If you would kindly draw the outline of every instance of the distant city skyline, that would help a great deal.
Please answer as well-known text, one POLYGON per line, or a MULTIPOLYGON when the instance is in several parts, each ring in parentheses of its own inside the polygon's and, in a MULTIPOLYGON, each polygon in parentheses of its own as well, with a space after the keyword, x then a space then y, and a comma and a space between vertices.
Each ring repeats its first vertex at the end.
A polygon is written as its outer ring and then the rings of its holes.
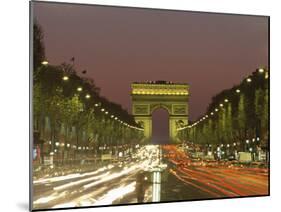
POLYGON ((75 57, 75 65, 80 75, 83 70, 87 70, 86 76, 94 79, 96 85, 101 88, 101 95, 106 97, 110 100, 120 104, 131 113, 130 84, 136 81, 149 81, 164 80, 176 82, 188 83, 190 87, 189 112, 191 121, 197 119, 200 115, 204 114, 212 97, 224 89, 230 88, 241 81, 245 77, 253 72, 257 68, 268 64, 268 25, 266 17, 203 13, 148 9, 144 9, 67 4, 34 2, 34 15, 43 29, 47 60, 52 64, 60 64, 64 62, 70 62, 71 57, 75 57))

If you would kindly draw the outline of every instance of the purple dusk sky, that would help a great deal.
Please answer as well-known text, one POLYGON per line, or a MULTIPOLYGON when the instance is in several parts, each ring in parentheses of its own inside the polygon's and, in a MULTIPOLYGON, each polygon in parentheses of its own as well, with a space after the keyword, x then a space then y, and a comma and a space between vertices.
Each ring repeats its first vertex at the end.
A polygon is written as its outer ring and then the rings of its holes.
POLYGON ((34 2, 34 14, 43 29, 47 58, 51 64, 60 64, 64 62, 70 62, 70 58, 75 57, 75 65, 79 72, 85 69, 87 70, 87 76, 93 78, 97 86, 101 88, 101 95, 105 96, 110 100, 120 104, 130 112, 131 111, 130 84, 135 81, 158 80, 166 80, 176 82, 184 82, 190 85, 189 111, 191 121, 204 114, 213 96, 222 90, 237 84, 245 77, 254 71, 259 65, 268 65, 268 21, 267 17, 214 14, 160 10, 110 7, 34 2))

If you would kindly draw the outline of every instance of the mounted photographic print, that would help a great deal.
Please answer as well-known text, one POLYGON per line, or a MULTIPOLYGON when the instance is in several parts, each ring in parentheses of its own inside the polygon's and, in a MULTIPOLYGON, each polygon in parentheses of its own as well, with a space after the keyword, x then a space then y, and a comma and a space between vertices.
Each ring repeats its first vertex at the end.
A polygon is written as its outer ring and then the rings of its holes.
POLYGON ((269 196, 269 16, 214 13, 96 5, 30 1, 30 182, 30 210, 70 209, 88 207, 141 204, 243 197, 269 196))

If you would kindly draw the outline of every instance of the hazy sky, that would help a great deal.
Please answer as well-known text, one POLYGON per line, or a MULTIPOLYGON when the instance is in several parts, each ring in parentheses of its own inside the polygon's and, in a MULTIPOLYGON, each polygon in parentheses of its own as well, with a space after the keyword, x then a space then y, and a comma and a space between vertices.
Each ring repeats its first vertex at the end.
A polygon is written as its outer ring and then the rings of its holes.
POLYGON ((135 81, 158 80, 166 80, 176 82, 184 82, 190 84, 190 92, 189 107, 190 119, 195 119, 204 113, 213 96, 222 90, 231 87, 256 69, 259 65, 268 65, 268 31, 267 18, 263 17, 199 13, 158 10, 110 7, 47 3, 34 3, 34 13, 44 32, 47 58, 51 64, 59 64, 63 62, 70 62, 70 58, 75 57, 75 66, 80 71, 87 69, 87 76, 91 77, 101 89, 101 94, 110 100, 121 104, 131 112, 130 83, 135 81))

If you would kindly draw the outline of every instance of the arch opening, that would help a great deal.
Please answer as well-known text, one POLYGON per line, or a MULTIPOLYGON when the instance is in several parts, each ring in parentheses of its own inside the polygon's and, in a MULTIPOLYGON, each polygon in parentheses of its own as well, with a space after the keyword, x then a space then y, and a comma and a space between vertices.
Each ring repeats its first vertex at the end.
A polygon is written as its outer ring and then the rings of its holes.
POLYGON ((152 139, 151 143, 154 144, 159 144, 161 145, 166 144, 170 144, 169 131, 169 112, 165 109, 161 107, 154 110, 153 109, 152 116, 152 139))

